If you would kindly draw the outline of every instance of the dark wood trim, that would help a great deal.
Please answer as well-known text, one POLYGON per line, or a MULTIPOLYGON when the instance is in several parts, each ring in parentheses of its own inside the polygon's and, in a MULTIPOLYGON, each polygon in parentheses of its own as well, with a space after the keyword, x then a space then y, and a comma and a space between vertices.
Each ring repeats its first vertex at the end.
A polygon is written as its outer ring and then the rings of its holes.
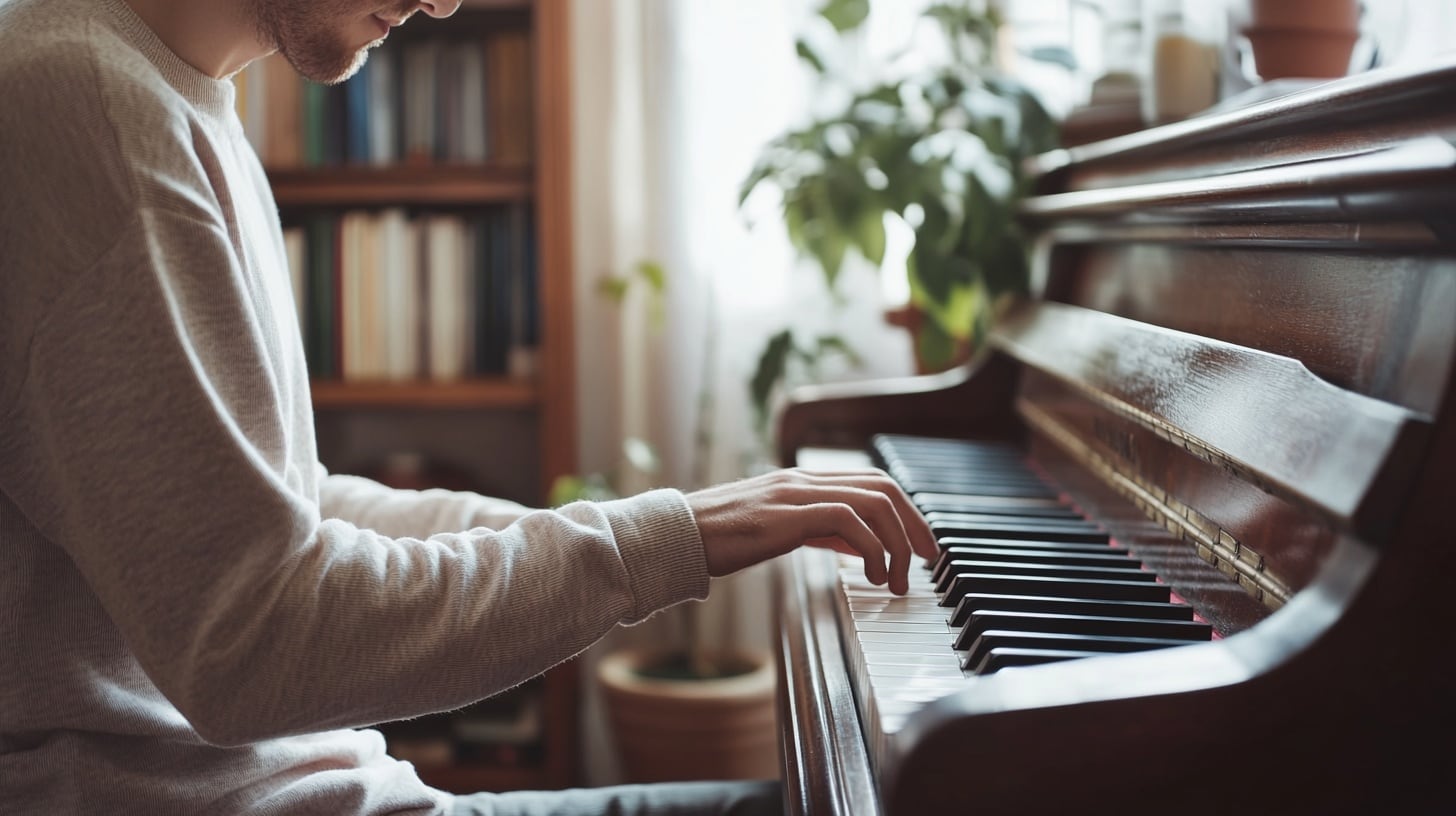
POLYGON ((361 408, 440 409, 492 408, 509 409, 527 409, 535 407, 540 401, 539 388, 531 381, 501 378, 449 382, 352 382, 317 380, 310 385, 315 410, 345 410, 361 408))
POLYGON ((833 553, 802 549, 775 565, 776 594, 780 599, 778 627, 780 642, 778 654, 781 743, 786 806, 791 816, 813 816, 824 811, 843 816, 880 816, 879 802, 853 692, 845 665, 833 607, 837 573, 833 553))
POLYGON ((1069 165, 1089 167, 1194 150, 1211 144, 1269 138, 1271 134, 1299 130, 1318 130, 1326 123, 1333 127, 1347 128, 1353 123, 1382 118, 1396 111, 1406 118, 1411 110, 1448 111, 1456 99, 1456 54, 1448 54, 1430 63, 1370 71, 1224 113, 1206 115, 1081 146, 1051 152, 1032 159, 1029 168, 1046 185, 1055 185, 1069 165))
POLYGON ((276 202, 280 207, 432 205, 481 205, 530 200, 534 193, 534 170, 530 166, 497 164, 471 165, 406 164, 385 167, 351 166, 319 168, 270 169, 268 173, 276 202))

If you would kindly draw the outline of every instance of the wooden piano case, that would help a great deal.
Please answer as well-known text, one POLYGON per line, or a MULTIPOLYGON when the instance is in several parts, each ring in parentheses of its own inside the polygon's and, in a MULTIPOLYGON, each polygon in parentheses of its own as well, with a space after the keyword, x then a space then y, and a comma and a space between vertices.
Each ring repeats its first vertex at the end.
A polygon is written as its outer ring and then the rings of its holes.
POLYGON ((857 715, 830 596, 834 583, 808 554, 792 559, 784 573, 780 622, 785 775, 790 811, 816 813, 1456 813, 1456 666, 1450 594, 1456 559, 1456 60, 1411 70, 1372 72, 1252 106, 1040 157, 1039 190, 1023 211, 1037 235, 1037 295, 998 325, 988 354, 957 371, 932 377, 801 389, 781 415, 778 450, 787 465, 806 447, 863 447, 882 432, 1014 440, 1040 469, 1175 587, 1223 637, 1209 644, 1059 663, 967 678, 965 689, 928 704, 894 734, 871 739, 857 715))

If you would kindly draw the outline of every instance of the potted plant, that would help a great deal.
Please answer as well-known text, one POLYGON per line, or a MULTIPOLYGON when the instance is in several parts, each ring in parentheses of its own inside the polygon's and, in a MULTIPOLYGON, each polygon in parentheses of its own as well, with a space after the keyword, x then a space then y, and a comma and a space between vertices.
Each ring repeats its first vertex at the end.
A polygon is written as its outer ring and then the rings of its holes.
MULTIPOLYGON (((703 604, 688 601, 662 613, 642 626, 657 635, 644 644, 640 637, 612 647, 598 658, 593 673, 625 782, 642 782, 772 778, 777 776, 776 672, 771 654, 741 645, 731 620, 708 635, 703 604)), ((657 454, 647 440, 629 437, 623 440, 621 473, 560 477, 553 487, 550 503, 554 506, 580 499, 604 500, 618 497, 618 486, 656 479, 658 468, 657 454)), ((598 291, 619 307, 632 296, 641 297, 651 326, 660 323, 668 277, 661 265, 645 260, 626 273, 603 278, 598 291)), ((697 435, 696 460, 704 467, 710 458, 711 436, 703 431, 697 435)), ((707 429, 711 402, 705 395, 698 401, 698 427, 707 429)), ((645 364, 640 360, 627 360, 626 365, 645 364)))
MULTIPOLYGON (((1001 20, 994 7, 977 0, 952 0, 931 5, 923 15, 944 42, 944 60, 927 68, 849 92, 844 107, 768 144, 741 189, 740 206, 761 186, 774 186, 782 195, 782 216, 793 245, 815 263, 832 293, 846 257, 855 252, 877 266, 885 261, 887 219, 899 219, 913 231, 914 244, 905 266, 910 301, 886 317, 913 332, 919 372, 942 371, 967 358, 979 343, 1001 303, 1028 288, 1027 246, 1014 214, 1028 184, 1021 167, 1027 158, 1056 146, 1056 122, 1027 87, 996 67, 994 57, 1001 20)), ((826 354, 850 352, 843 338, 827 337, 806 343, 787 330, 769 341, 751 386, 751 398, 766 424, 769 401, 795 364, 812 363, 826 354)), ((819 14, 842 38, 862 26, 869 12, 869 0, 829 0, 819 14)), ((843 84, 820 49, 801 39, 798 52, 827 85, 843 84)))

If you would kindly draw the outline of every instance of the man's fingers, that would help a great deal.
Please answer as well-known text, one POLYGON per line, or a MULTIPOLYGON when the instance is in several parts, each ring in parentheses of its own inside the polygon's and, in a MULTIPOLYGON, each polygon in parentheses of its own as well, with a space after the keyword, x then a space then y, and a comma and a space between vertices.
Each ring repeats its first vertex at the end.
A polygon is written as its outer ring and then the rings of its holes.
POLYGON ((853 553, 863 558, 866 578, 875 584, 885 584, 888 577, 885 561, 885 549, 879 538, 856 510, 850 504, 829 502, 805 506, 810 512, 805 520, 806 526, 800 536, 801 540, 819 539, 831 537, 841 539, 850 547, 853 553))
POLYGON ((813 485, 846 485, 877 492, 885 496, 893 503, 899 522, 914 553, 925 559, 933 561, 939 556, 939 549, 932 531, 911 499, 897 483, 882 470, 865 470, 827 471, 799 471, 800 476, 813 485))

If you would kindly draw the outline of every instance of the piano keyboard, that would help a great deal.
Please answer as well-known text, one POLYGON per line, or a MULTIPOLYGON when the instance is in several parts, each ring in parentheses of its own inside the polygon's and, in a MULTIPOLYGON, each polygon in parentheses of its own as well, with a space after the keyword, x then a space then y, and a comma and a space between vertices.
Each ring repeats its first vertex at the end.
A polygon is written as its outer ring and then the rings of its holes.
POLYGON ((873 747, 900 729, 906 717, 929 702, 963 687, 972 677, 1005 669, 1114 653, 1158 649, 1211 639, 1215 634, 1158 577, 1028 467, 1021 453, 1006 444, 884 435, 874 439, 872 458, 907 491, 934 530, 941 551, 935 563, 912 568, 909 593, 899 597, 865 580, 859 559, 841 557, 838 578, 841 587, 839 619, 861 716, 873 747))

